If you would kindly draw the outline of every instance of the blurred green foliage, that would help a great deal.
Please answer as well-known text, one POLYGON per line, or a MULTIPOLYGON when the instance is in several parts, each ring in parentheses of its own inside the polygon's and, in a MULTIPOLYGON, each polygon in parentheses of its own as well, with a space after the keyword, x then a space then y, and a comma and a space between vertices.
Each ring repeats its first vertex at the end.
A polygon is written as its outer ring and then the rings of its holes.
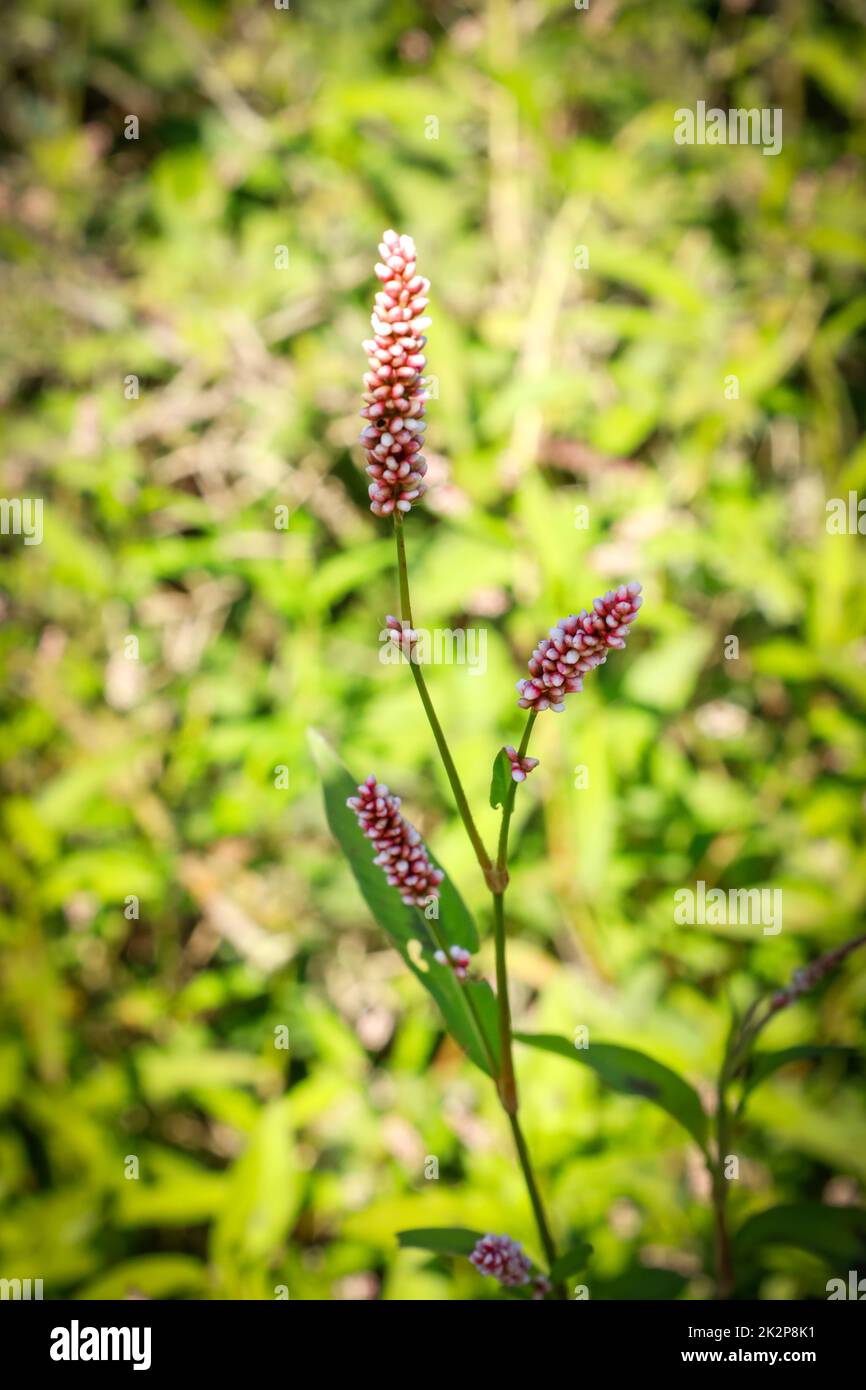
MULTIPOLYGON (((453 1299, 493 1296, 467 1264, 396 1246, 397 1229, 441 1225, 510 1232, 537 1255, 531 1217, 490 1082, 447 1041, 427 996, 372 924, 327 831, 305 731, 317 724, 359 777, 373 769, 396 789, 483 926, 482 967, 492 966, 486 893, 454 811, 407 671, 379 663, 377 632, 396 599, 389 528, 370 517, 356 439, 375 246, 385 225, 413 234, 431 287, 430 493, 407 527, 419 623, 487 629, 488 668, 433 667, 429 682, 488 842, 497 819, 486 800, 494 751, 521 732, 513 685, 548 625, 622 579, 642 580, 647 600, 627 651, 592 678, 564 715, 541 717, 533 747, 542 763, 517 800, 510 953, 517 1027, 636 1046, 684 1074, 710 1105, 730 1010, 861 928, 866 875, 863 828, 866 680, 864 537, 827 532, 826 500, 865 492, 864 20, 856 0, 648 4, 629 0, 449 2, 212 0, 28 0, 3 19, 3 496, 44 498, 43 543, 4 535, 0 1128, 0 1274, 45 1278, 46 1297, 176 1297, 453 1299), (694 882, 784 889, 784 931, 674 925, 673 892, 694 882), (697 103, 784 108, 784 148, 676 146, 674 110, 697 103)), ((559 1238, 592 1241, 591 1297, 707 1297, 712 1228, 697 1150, 663 1111, 603 1090, 593 1071, 523 1047, 517 1058, 526 1127, 559 1238)), ((830 1060, 786 1067, 754 1092, 731 1205, 735 1226, 777 1204, 859 1202, 866 1179, 866 1108, 855 1068, 830 1060)), ((856 955, 823 991, 779 1015, 766 1044, 859 1044, 866 982, 856 955)), ((751 1238, 741 1245, 740 1291, 765 1297, 822 1296, 837 1261, 751 1238)))

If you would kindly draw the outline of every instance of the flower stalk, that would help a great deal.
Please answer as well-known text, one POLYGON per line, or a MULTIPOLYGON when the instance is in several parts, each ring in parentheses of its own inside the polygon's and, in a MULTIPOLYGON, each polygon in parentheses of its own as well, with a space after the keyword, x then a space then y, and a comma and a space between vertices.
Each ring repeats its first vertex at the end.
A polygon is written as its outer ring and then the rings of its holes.
MULTIPOLYGON (((494 1060, 470 990, 463 992, 485 1047, 501 1104, 506 1114, 544 1253, 551 1271, 556 1263, 556 1248, 518 1115, 519 1103, 514 1066, 506 945, 505 894, 508 883, 508 838, 517 787, 539 763, 528 755, 528 745, 537 715, 546 708, 561 712, 565 695, 582 690, 582 676, 604 662, 610 649, 622 648, 641 603, 639 584, 623 585, 594 601, 593 609, 561 620, 538 645, 529 663, 529 676, 518 683, 519 706, 530 710, 519 749, 506 748, 511 774, 504 800, 495 861, 490 857, 480 835, 417 656, 403 520, 425 490, 426 463, 421 453, 426 395, 422 378, 428 282, 418 275, 413 239, 390 230, 383 235, 376 272, 382 284, 371 320, 375 338, 364 343, 369 369, 364 379, 364 429, 361 438, 366 453, 371 511, 379 517, 393 516, 401 619, 386 619, 393 638, 408 658, 412 674, 465 830, 492 896, 499 1062, 494 1060)), ((399 823, 380 851, 380 862, 408 901, 435 872, 416 843, 399 823)), ((476 1262, 483 1273, 495 1273, 505 1285, 527 1281, 529 1263, 509 1238, 489 1236, 479 1243, 476 1262)), ((461 983, 468 978, 469 956, 461 947, 448 947, 434 926, 437 966, 453 970, 461 983)), ((535 1296, 566 1297, 564 1286, 540 1276, 535 1280, 535 1296)), ((370 821, 374 835, 383 831, 374 778, 367 797, 375 799, 370 821)))
MULTIPOLYGON (((517 783, 511 780, 504 807, 496 863, 491 860, 478 832, 444 732, 437 717, 419 662, 410 660, 412 673, 460 814, 493 899, 494 934, 498 1028, 500 1047, 500 1066, 494 1069, 498 1095, 509 1121, 518 1157, 544 1252, 550 1266, 555 1262, 556 1251, 526 1142, 517 1117, 518 1101, 514 1070, 505 938, 504 895, 508 880, 507 859, 508 828, 513 808, 517 783)), ((394 519, 402 622, 413 628, 413 620, 406 551, 401 514, 395 512, 394 519)), ((525 758, 536 713, 531 711, 518 752, 519 759, 525 758)), ((556 1297, 565 1297, 561 1286, 555 1286, 556 1297)))
MULTIPOLYGON (((476 825, 444 732, 433 705, 420 663, 412 658, 410 662, 412 674, 454 796, 456 805, 486 882, 491 888, 501 880, 486 850, 476 825)), ((413 622, 406 553, 401 512, 395 512, 394 519, 402 622, 413 628, 413 622)))

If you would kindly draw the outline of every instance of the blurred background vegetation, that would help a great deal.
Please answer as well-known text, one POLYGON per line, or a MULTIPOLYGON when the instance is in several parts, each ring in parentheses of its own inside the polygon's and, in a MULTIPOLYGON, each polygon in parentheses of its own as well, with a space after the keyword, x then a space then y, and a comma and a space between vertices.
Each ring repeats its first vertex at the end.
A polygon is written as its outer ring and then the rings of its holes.
MULTIPOLYGON (((0 1100, 0 1275, 44 1278, 46 1297, 185 1297, 432 1300, 494 1295, 470 1268, 395 1246, 399 1227, 444 1224, 511 1232, 537 1254, 531 1216, 491 1085, 444 1036, 427 997, 371 923, 326 827, 305 729, 319 726, 359 777, 373 770, 396 789, 488 932, 488 904, 406 670, 379 664, 377 632, 396 602, 389 527, 370 516, 356 438, 376 245, 386 225, 413 234, 431 288, 430 493, 407 527, 419 622, 487 629, 488 668, 433 667, 430 685, 488 841, 495 825, 485 801, 493 753, 523 728, 513 685, 548 625, 622 579, 642 579, 647 601, 629 646, 561 716, 541 717, 533 747, 543 762, 517 801, 510 951, 518 1026, 633 1044, 684 1072, 710 1105, 730 1008, 862 928, 866 673, 863 537, 827 533, 825 502, 865 488, 866 32, 858 0, 703 3, 405 0, 137 3, 126 0, 27 0, 3 19, 3 496, 44 498, 43 544, 3 536, 0 1100), (783 888, 784 931, 674 925, 673 892, 696 883, 783 888), (784 148, 676 146, 674 110, 696 104, 784 108, 784 148)), ((591 1072, 524 1048, 518 1059, 525 1122, 557 1232, 592 1240, 591 1297, 710 1296, 711 1222, 698 1154, 663 1112, 602 1091, 591 1072)), ((855 1067, 788 1067, 754 1093, 731 1202, 734 1223, 780 1202, 860 1203, 866 1172, 866 1107, 855 1067)), ((824 991, 779 1015, 766 1044, 860 1042, 866 978, 856 955, 824 991)), ((773 1299, 817 1295, 841 1269, 812 1250, 766 1244, 741 1263, 739 1292, 773 1299)))

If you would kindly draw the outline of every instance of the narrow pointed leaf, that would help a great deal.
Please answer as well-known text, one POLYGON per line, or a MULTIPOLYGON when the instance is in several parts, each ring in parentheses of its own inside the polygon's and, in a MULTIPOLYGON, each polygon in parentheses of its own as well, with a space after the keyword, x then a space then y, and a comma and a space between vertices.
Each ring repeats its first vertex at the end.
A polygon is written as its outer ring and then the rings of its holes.
POLYGON ((479 943, 477 930, 474 921, 457 888, 433 853, 428 848, 428 856, 435 867, 442 870, 445 875, 440 886, 438 927, 448 945, 459 945, 474 954, 478 949, 479 943))
POLYGON ((464 1228, 419 1228, 399 1232, 397 1237, 400 1248, 419 1248, 439 1254, 468 1257, 484 1234, 464 1228))
POLYGON ((317 731, 310 730, 310 742, 323 782, 326 814, 331 831, 345 855, 368 909, 416 977, 436 1000, 449 1032, 477 1065, 489 1075, 496 1074, 489 1057, 498 1058, 498 1042, 495 1024, 495 999, 488 983, 479 980, 468 986, 459 984, 449 966, 438 964, 433 957, 437 947, 434 927, 448 945, 458 944, 473 952, 478 946, 476 928, 458 892, 446 874, 440 887, 439 916, 435 923, 427 921, 420 910, 403 904, 398 892, 388 884, 383 871, 373 863, 375 851, 362 832, 353 811, 346 804, 347 798, 356 794, 358 784, 317 731), (482 1023, 480 1029, 468 1002, 467 989, 482 1023))
POLYGON ((553 1035, 536 1035, 515 1033, 515 1038, 528 1045, 557 1054, 591 1068, 604 1083, 620 1094, 647 1099, 668 1113, 684 1127, 702 1149, 706 1149, 708 1128, 707 1119, 697 1093, 683 1078, 663 1064, 641 1052, 625 1046, 603 1043, 591 1043, 587 1049, 577 1048, 566 1039, 553 1035))
POLYGON ((504 748, 501 748, 494 760, 490 790, 490 805, 494 810, 499 808, 505 802, 511 782, 511 762, 504 748))

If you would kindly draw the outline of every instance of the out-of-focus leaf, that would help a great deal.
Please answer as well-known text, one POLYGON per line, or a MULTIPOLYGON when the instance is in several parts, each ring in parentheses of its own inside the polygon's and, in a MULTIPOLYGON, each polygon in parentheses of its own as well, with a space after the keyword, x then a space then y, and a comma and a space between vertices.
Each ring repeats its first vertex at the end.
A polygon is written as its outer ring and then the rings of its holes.
POLYGON ((245 1150, 229 1174, 225 1204, 213 1231, 212 1254, 218 1266, 226 1262, 236 1268, 272 1258, 286 1238, 302 1197, 303 1183, 294 1149, 289 1097, 266 1104, 245 1150))
POLYGON ((640 1267, 628 1269, 620 1275, 608 1280, 593 1279, 592 1292, 593 1299, 608 1301, 669 1301, 679 1298, 687 1286, 688 1280, 681 1274, 672 1270, 640 1267))
POLYGON ((852 1206, 834 1207, 815 1202, 804 1202, 773 1207, 748 1218, 735 1234, 733 1240, 735 1257, 743 1258, 752 1254, 759 1247, 770 1245, 792 1246, 810 1252, 848 1269, 848 1262, 863 1262, 866 1257, 866 1209, 852 1206))
POLYGON ((686 1129, 703 1150, 707 1147, 707 1119, 696 1091, 679 1075, 663 1064, 632 1048, 606 1043, 592 1043, 586 1048, 576 1048, 566 1039, 553 1035, 514 1033, 518 1041, 561 1056, 590 1067, 606 1085, 623 1095, 646 1098, 666 1111, 686 1129))
POLYGON ((140 1256, 117 1265, 98 1278, 92 1281, 76 1294, 77 1299, 92 1300, 121 1300, 133 1295, 142 1295, 156 1299, 174 1298, 182 1295, 201 1296, 206 1292, 208 1285, 207 1267, 195 1257, 178 1254, 155 1254, 140 1256))
POLYGON ((579 1242, 572 1246, 568 1250, 558 1257, 550 1269, 550 1277, 555 1283, 566 1278, 584 1268, 593 1249, 592 1245, 586 1242, 579 1242))
POLYGON ((120 1189, 116 1218, 121 1227, 180 1227, 210 1221, 222 1211, 228 1188, 228 1179, 226 1173, 210 1171, 199 1164, 180 1158, 168 1151, 142 1156, 140 1180, 123 1182, 120 1189))
POLYGON ((694 629, 654 643, 629 666, 625 676, 625 687, 631 698, 659 709, 669 711, 683 708, 688 703, 709 648, 710 638, 708 633, 694 629))
POLYGON ((776 1051, 765 1051, 753 1053, 750 1059, 744 1081, 744 1090, 747 1095, 758 1085, 779 1069, 794 1062, 832 1058, 847 1060, 858 1056, 856 1049, 839 1046, 800 1044, 776 1051))

